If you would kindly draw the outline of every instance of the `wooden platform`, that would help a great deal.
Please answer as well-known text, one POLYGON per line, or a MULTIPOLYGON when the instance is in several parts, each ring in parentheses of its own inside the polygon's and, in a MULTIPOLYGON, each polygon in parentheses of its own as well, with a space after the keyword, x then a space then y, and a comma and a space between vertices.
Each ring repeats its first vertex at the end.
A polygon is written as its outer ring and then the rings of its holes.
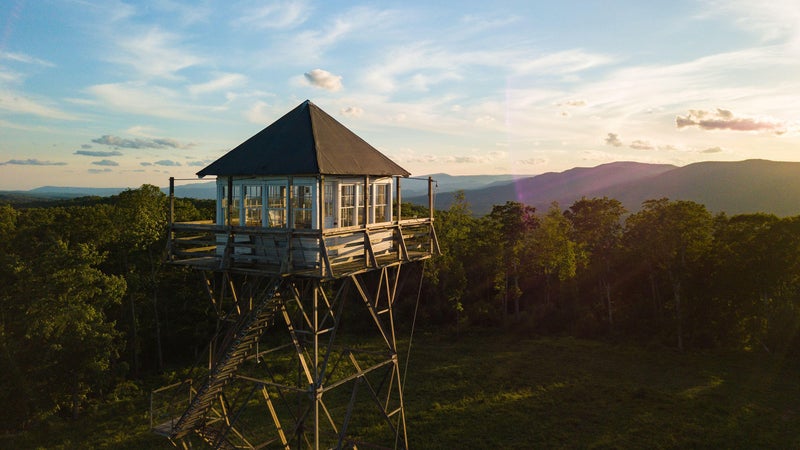
POLYGON ((173 264, 186 266, 202 270, 294 276, 328 279, 341 277, 402 263, 423 260, 439 253, 439 249, 432 218, 406 220, 351 229, 311 230, 293 230, 252 227, 231 227, 219 226, 208 223, 175 223, 171 225, 168 252, 168 261, 173 264))

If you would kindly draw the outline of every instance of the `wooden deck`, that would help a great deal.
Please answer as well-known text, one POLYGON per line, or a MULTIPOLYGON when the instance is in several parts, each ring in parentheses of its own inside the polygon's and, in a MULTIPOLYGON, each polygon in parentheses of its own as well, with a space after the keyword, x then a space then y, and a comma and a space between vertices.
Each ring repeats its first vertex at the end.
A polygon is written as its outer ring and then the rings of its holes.
POLYGON ((169 263, 188 266, 203 270, 286 275, 327 279, 336 278, 387 266, 426 259, 440 252, 432 218, 405 220, 354 228, 323 230, 295 230, 254 227, 220 226, 209 222, 175 223, 171 224, 168 251, 169 263))

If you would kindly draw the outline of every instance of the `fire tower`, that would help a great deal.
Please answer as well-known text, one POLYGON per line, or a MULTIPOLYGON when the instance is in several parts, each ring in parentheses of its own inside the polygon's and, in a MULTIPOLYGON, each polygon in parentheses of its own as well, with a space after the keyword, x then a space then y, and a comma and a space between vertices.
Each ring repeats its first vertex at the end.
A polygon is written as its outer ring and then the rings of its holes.
MULTIPOLYGON (((407 448, 402 369, 399 362, 393 308, 402 268, 439 253, 433 222, 433 199, 428 179, 428 217, 402 217, 400 180, 411 175, 312 103, 306 101, 196 174, 200 177, 217 176, 217 210, 215 222, 175 223, 170 211, 168 257, 171 264, 190 266, 202 274, 218 319, 218 330, 209 344, 208 363, 196 368, 188 379, 152 392, 151 428, 168 439, 188 449, 203 442, 215 448, 407 448), (345 332, 354 328, 375 336, 365 343, 345 332)), ((174 199, 174 180, 170 179, 170 200, 174 199)))

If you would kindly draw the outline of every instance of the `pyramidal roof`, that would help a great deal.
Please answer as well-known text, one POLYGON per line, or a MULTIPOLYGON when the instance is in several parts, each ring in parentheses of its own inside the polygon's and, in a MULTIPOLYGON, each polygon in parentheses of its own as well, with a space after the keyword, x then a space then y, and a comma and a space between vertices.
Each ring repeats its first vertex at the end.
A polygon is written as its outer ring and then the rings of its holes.
POLYGON ((287 175, 351 175, 390 176, 397 175, 407 177, 411 174, 392 161, 310 101, 308 99, 273 123, 197 173, 200 178, 207 175, 226 176, 287 175))

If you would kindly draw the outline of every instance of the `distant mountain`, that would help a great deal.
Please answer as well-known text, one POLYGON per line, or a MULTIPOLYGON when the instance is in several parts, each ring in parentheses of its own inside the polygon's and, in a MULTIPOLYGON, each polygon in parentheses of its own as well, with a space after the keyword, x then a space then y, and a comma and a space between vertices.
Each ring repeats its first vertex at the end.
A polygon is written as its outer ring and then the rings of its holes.
MULTIPOLYGON (((61 200, 83 197, 106 197, 116 195, 130 188, 101 188, 79 187, 44 186, 25 191, 0 191, 0 201, 7 201, 13 203, 36 201, 61 200)), ((175 186, 175 197, 180 197, 204 199, 216 199, 216 181, 193 183, 175 186)), ((160 190, 165 193, 169 192, 169 187, 164 187, 160 190)))
MULTIPOLYGON (((763 212, 784 216, 800 215, 800 162, 779 162, 763 160, 748 160, 736 162, 702 162, 680 167, 672 165, 629 162, 617 162, 586 168, 575 168, 562 172, 521 178, 510 175, 453 176, 445 174, 430 175, 436 182, 436 208, 445 210, 452 203, 453 192, 463 189, 474 215, 486 215, 494 205, 501 205, 510 200, 518 201, 544 212, 554 200, 564 209, 582 197, 608 197, 620 200, 629 211, 636 212, 645 200, 665 197, 674 200, 691 200, 705 205, 710 211, 732 214, 763 212)), ((117 195, 127 188, 91 188, 46 186, 27 191, 14 191, 0 192, 0 202, 7 202, 117 195)), ((212 199, 216 197, 216 181, 176 185, 175 192, 177 197, 212 199)), ((402 180, 403 200, 427 205, 427 176, 402 180)))
MULTIPOLYGON (((209 182, 192 183, 175 186, 175 196, 179 198, 215 199, 216 199, 216 181, 207 181, 209 182)), ((169 188, 161 188, 166 193, 168 193, 169 188)))
POLYGON ((65 198, 72 198, 90 196, 102 196, 100 197, 116 195, 125 190, 125 188, 96 188, 74 187, 43 186, 24 192, 40 197, 65 198))
POLYGON ((453 192, 458 190, 471 189, 479 189, 491 186, 505 184, 520 178, 525 178, 528 176, 502 175, 477 175, 455 176, 442 173, 420 176, 407 180, 402 180, 402 193, 404 197, 427 196, 427 184, 426 179, 429 177, 433 179, 435 183, 435 188, 440 192, 453 192))
MULTIPOLYGON (((509 200, 518 201, 545 211, 554 200, 564 209, 582 197, 608 197, 620 200, 629 211, 636 212, 645 200, 666 197, 673 200, 689 200, 704 204, 712 212, 725 212, 729 214, 764 212, 785 216, 800 215, 800 163, 759 160, 747 160, 738 162, 703 162, 680 167, 671 165, 624 162, 611 163, 589 168, 577 168, 558 173, 548 173, 500 185, 465 190, 466 199, 475 215, 484 215, 491 211, 493 205, 503 204, 509 200)), ((446 209, 452 201, 452 192, 440 192, 437 197, 437 208, 446 209)), ((423 199, 412 199, 423 204, 423 199)))

